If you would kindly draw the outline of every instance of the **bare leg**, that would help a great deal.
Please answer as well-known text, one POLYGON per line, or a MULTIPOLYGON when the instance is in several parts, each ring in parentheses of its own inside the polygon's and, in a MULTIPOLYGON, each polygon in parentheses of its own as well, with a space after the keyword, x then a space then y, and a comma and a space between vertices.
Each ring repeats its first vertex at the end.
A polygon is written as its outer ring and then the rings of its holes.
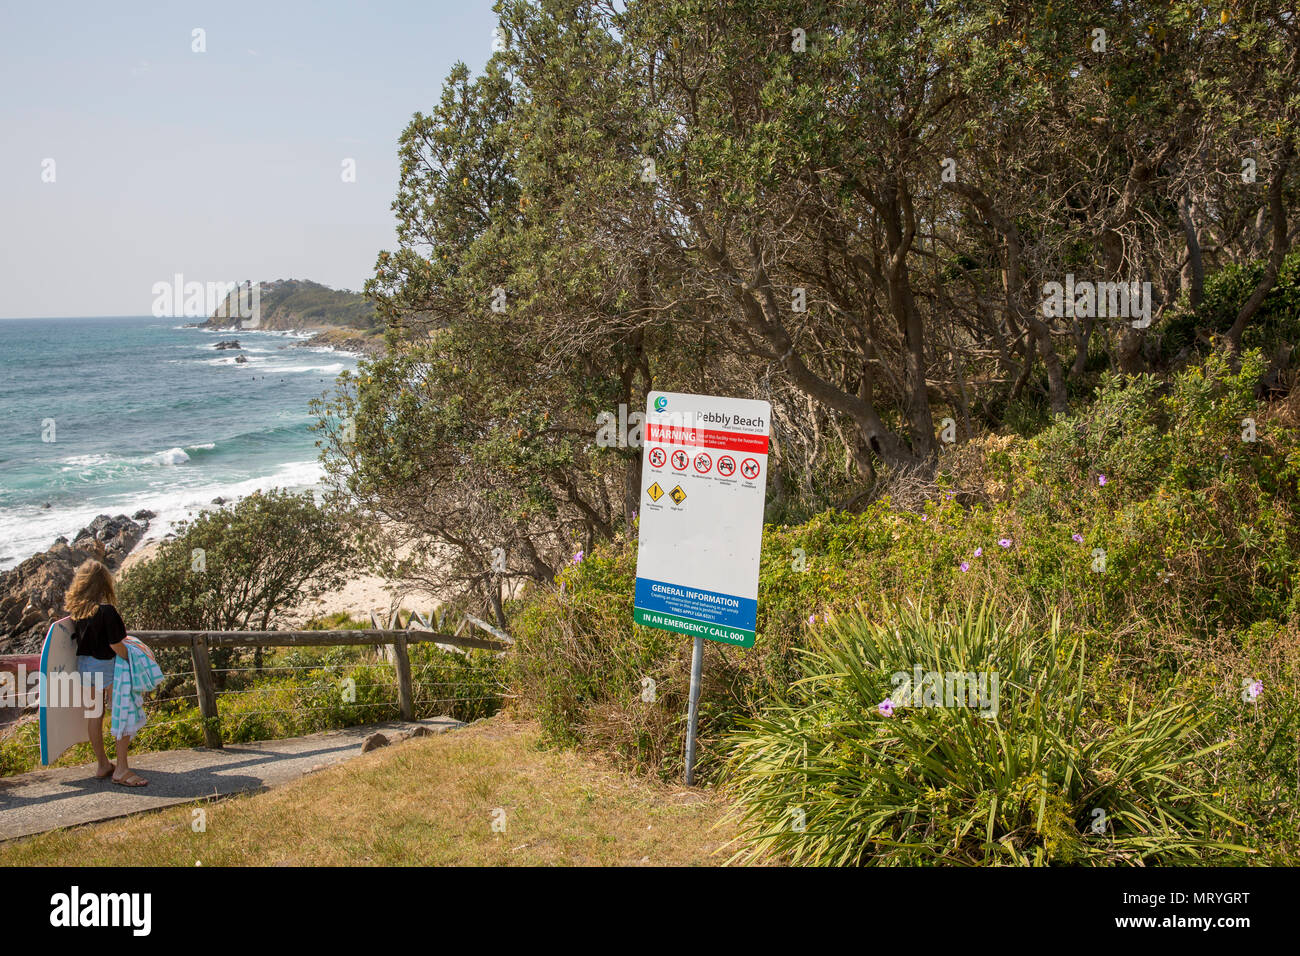
POLYGON ((106 777, 114 772, 115 766, 108 759, 104 745, 102 728, 105 709, 101 706, 97 715, 87 719, 89 742, 97 761, 96 776, 100 778, 106 777))
POLYGON ((117 769, 113 774, 113 780, 126 783, 131 786, 144 786, 148 781, 131 771, 128 762, 128 750, 131 740, 131 736, 125 736, 116 740, 116 751, 118 759, 117 769))

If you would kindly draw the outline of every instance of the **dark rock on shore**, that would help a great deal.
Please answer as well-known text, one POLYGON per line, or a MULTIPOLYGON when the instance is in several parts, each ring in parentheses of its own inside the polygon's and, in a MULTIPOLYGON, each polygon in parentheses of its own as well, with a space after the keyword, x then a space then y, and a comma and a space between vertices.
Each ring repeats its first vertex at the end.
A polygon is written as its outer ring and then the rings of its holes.
POLYGON ((98 515, 88 527, 82 529, 72 541, 72 548, 84 548, 90 546, 88 542, 92 541, 102 544, 108 556, 106 563, 115 568, 139 541, 147 529, 147 521, 141 524, 124 515, 113 517, 106 515, 98 515))
MULTIPOLYGON (((99 515, 70 542, 61 536, 49 550, 33 556, 12 569, 0 573, 0 654, 39 652, 50 623, 64 616, 63 598, 77 567, 88 559, 98 559, 114 570, 143 537, 148 526, 148 518, 138 522, 124 515, 99 515)), ((153 518, 152 512, 139 511, 136 517, 146 514, 153 518)))
POLYGON ((306 340, 293 343, 294 347, 329 348, 350 353, 368 356, 377 356, 383 354, 386 348, 383 336, 354 329, 338 328, 321 331, 306 340))
POLYGON ((212 347, 217 350, 222 350, 239 349, 242 347, 238 340, 230 340, 226 341, 220 341, 212 347))

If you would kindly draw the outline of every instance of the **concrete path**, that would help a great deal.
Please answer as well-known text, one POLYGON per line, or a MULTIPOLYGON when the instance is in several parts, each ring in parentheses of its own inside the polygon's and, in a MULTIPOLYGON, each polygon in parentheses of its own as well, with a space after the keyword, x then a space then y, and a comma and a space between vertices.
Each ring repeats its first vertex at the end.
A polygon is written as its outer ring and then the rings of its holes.
POLYGON ((0 777, 0 841, 217 796, 263 790, 298 779, 304 774, 346 761, 362 752, 362 744, 371 734, 382 733, 391 743, 412 736, 443 732, 463 725, 447 717, 408 722, 396 721, 279 740, 227 745, 221 750, 202 748, 144 753, 131 756, 131 767, 150 782, 146 787, 128 788, 94 778, 94 764, 0 777))

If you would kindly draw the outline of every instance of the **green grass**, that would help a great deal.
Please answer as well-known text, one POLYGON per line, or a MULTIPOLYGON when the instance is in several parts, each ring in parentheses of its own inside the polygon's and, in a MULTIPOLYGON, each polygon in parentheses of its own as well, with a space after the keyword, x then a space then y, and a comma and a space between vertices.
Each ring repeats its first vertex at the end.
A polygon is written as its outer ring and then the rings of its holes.
POLYGON ((573 752, 544 749, 537 728, 499 717, 435 737, 417 738, 358 757, 263 794, 178 806, 123 819, 55 831, 0 844, 0 866, 273 866, 718 865, 727 859, 725 845, 735 832, 722 821, 727 807, 716 794, 649 782, 573 752), (206 814, 204 832, 195 832, 196 809, 206 814))

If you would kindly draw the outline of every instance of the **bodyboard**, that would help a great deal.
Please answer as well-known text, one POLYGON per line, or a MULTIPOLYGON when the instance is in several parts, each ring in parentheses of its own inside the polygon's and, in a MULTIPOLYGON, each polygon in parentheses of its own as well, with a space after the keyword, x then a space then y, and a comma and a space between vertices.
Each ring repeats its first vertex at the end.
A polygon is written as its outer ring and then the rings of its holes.
POLYGON ((67 617, 52 623, 43 646, 40 663, 41 678, 38 692, 40 749, 42 765, 49 765, 72 746, 87 739, 86 707, 80 693, 80 681, 77 675, 77 657, 71 618, 67 617))

